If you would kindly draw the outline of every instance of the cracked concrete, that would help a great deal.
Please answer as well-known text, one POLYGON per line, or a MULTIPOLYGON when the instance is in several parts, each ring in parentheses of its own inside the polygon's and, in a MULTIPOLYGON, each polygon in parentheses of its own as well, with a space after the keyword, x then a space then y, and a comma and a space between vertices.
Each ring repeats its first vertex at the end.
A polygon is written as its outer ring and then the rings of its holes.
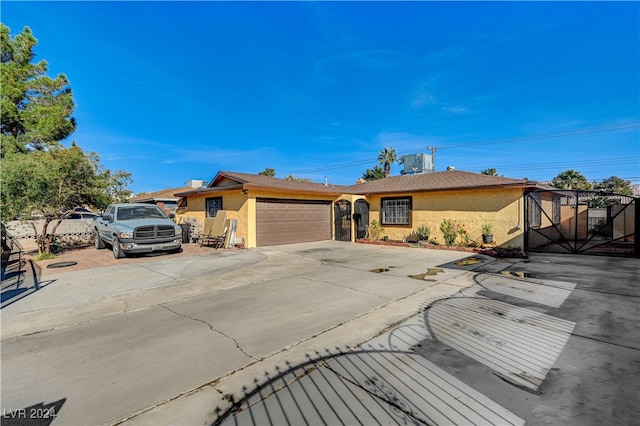
POLYGON ((198 322, 202 323, 208 326, 210 330, 225 337, 230 340, 234 342, 235 346, 246 356, 255 359, 253 360, 258 360, 258 359, 244 350, 238 341, 238 340, 217 329, 210 323, 201 319, 188 315, 179 313, 165 305, 159 305, 176 315, 198 322))
POLYGON ((229 395, 240 398, 245 387, 268 371, 307 360, 307 354, 335 347, 355 347, 416 312, 425 300, 457 292, 461 287, 440 284, 465 272, 447 269, 434 284, 411 279, 406 276, 466 257, 468 253, 404 248, 390 248, 335 242, 322 242, 234 252, 230 255, 185 257, 147 262, 143 269, 134 264, 58 274, 54 283, 2 314, 3 380, 2 407, 17 408, 67 398, 57 420, 62 424, 106 424, 126 421, 132 424, 200 424, 214 420, 216 411, 229 405, 229 395), (398 266, 382 275, 368 272, 381 264, 398 266))

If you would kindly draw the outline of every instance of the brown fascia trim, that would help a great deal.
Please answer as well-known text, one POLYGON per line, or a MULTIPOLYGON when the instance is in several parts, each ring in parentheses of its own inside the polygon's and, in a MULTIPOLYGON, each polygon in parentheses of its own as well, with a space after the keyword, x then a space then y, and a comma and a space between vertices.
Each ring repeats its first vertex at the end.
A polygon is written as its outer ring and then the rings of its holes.
POLYGON ((286 193, 291 194, 321 195, 325 195, 328 197, 332 197, 341 195, 348 192, 337 190, 327 190, 329 191, 288 188, 284 188, 272 186, 266 186, 248 183, 241 184, 218 187, 208 188, 201 190, 196 190, 178 193, 173 194, 178 197, 185 197, 197 195, 204 195, 212 193, 223 192, 234 190, 260 190, 286 193))
POLYGON ((518 183, 503 185, 469 186, 432 189, 396 190, 389 190, 369 192, 365 191, 357 191, 352 187, 340 187, 342 188, 329 187, 333 190, 322 191, 322 190, 303 189, 287 188, 268 186, 247 183, 220 187, 207 188, 204 190, 196 190, 178 193, 173 196, 181 197, 234 190, 267 190, 277 192, 281 192, 293 194, 339 196, 344 194, 364 196, 394 194, 412 194, 430 192, 436 192, 466 190, 491 189, 515 189, 519 188, 524 189, 537 189, 541 187, 536 183, 529 184, 523 183, 518 183))
POLYGON ((178 197, 155 197, 151 198, 137 199, 130 202, 140 203, 159 202, 174 201, 178 201, 178 197))
POLYGON ((525 184, 508 184, 506 185, 498 185, 476 186, 450 187, 448 188, 425 189, 403 190, 389 190, 369 192, 362 192, 360 193, 352 192, 352 195, 358 195, 367 196, 376 195, 399 194, 411 195, 411 194, 431 192, 440 192, 464 190, 493 189, 518 189, 537 188, 538 186, 534 184, 533 185, 525 184))
POLYGON ((333 190, 323 191, 322 190, 304 189, 286 188, 270 186, 264 186, 250 183, 243 185, 243 189, 254 190, 267 190, 277 192, 282 192, 296 194, 316 195, 337 196, 344 194, 348 192, 338 190, 332 187, 333 190))
POLYGON ((232 190, 243 190, 243 184, 239 184, 237 185, 232 185, 228 186, 207 188, 203 190, 195 190, 177 193, 174 194, 174 196, 179 197, 183 197, 195 195, 206 194, 210 193, 227 191, 232 190))

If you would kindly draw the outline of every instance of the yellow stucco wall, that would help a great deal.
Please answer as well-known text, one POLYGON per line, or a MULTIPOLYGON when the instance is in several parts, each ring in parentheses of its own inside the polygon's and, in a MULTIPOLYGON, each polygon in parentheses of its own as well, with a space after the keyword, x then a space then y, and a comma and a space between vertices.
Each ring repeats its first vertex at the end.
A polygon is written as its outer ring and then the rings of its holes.
MULTIPOLYGON (((493 225, 494 241, 499 245, 523 247, 523 202, 521 189, 477 190, 447 191, 412 194, 412 226, 384 226, 386 236, 392 240, 402 240, 417 229, 421 224, 431 227, 431 238, 436 240, 439 244, 445 244, 439 227, 444 219, 452 219, 464 226, 472 242, 481 243, 481 227, 486 222, 493 225)), ((300 193, 273 190, 269 191, 250 189, 244 195, 239 189, 189 196, 187 208, 180 208, 177 214, 179 224, 187 217, 194 217, 203 223, 205 216, 205 199, 218 196, 223 196, 223 209, 228 212, 228 217, 237 220, 236 236, 244 239, 246 248, 256 247, 256 198, 274 198, 308 200, 323 200, 335 202, 339 200, 349 200, 352 204, 359 199, 363 199, 369 203, 369 224, 374 220, 380 222, 380 198, 407 196, 404 194, 389 194, 368 196, 345 194, 341 195, 300 193)), ((352 240, 356 236, 355 221, 352 221, 352 240)), ((332 208, 332 222, 334 213, 332 208)))
POLYGON ((200 194, 187 197, 187 208, 179 208, 176 214, 177 218, 177 223, 183 223, 188 217, 197 219, 202 225, 206 216, 205 207, 205 200, 208 198, 223 197, 222 208, 227 211, 227 219, 237 219, 237 224, 236 237, 241 237, 246 241, 247 237, 248 205, 248 194, 242 194, 240 190, 236 191, 221 191, 214 193, 200 194))
MULTIPOLYGON (((493 225, 494 242, 499 245, 515 247, 522 247, 524 243, 523 236, 523 202, 521 189, 478 190, 448 191, 412 194, 412 211, 411 226, 405 226, 383 225, 386 234, 390 240, 401 240, 413 232, 421 225, 429 226, 431 230, 431 239, 435 239, 440 244, 444 244, 444 239, 440 227, 443 220, 448 219, 456 221, 466 229, 471 242, 482 243, 482 227, 485 222, 493 225)), ((406 196, 406 194, 386 194, 372 196, 367 199, 370 205, 370 222, 375 220, 379 223, 381 218, 380 214, 381 198, 406 196)))
POLYGON ((189 196, 186 208, 179 209, 177 215, 178 223, 182 223, 186 217, 192 217, 203 223, 205 218, 205 202, 206 198, 223 197, 222 208, 227 211, 227 218, 237 220, 236 237, 241 237, 245 242, 245 247, 250 248, 256 247, 256 198, 267 198, 335 201, 336 197, 329 194, 309 194, 278 191, 248 190, 246 194, 239 190, 229 190, 189 196))
MULTIPOLYGON (((246 230, 246 247, 252 248, 257 246, 256 225, 256 198, 262 198, 290 199, 295 200, 321 200, 334 202, 337 198, 329 194, 295 193, 287 191, 279 191, 249 190, 246 214, 247 215, 246 230)), ((331 209, 332 213, 332 222, 333 220, 333 209, 331 209)), ((240 223, 238 223, 238 228, 240 228, 240 223)))

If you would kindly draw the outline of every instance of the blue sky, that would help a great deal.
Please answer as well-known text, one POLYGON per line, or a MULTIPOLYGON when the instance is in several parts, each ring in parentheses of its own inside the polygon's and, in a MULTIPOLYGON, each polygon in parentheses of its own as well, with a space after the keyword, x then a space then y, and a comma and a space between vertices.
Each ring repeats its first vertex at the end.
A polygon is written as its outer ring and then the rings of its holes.
MULTIPOLYGON (((76 103, 77 131, 69 138, 86 150, 97 152, 106 168, 131 172, 135 181, 130 187, 135 193, 182 186, 189 179, 211 180, 219 170, 257 173, 269 167, 281 178, 291 174, 321 182, 350 185, 376 163, 379 151, 390 146, 400 155, 428 152, 427 147, 436 147, 436 171, 449 167, 474 172, 493 167, 503 176, 547 181, 566 169, 577 169, 591 181, 616 175, 640 184, 640 35, 639 2, 79 2, 2 2, 1 6, 2 21, 14 35, 29 25, 39 42, 34 53, 49 63, 51 76, 63 73, 69 78, 76 103)), ((392 165, 392 176, 400 173, 401 165, 392 165)))

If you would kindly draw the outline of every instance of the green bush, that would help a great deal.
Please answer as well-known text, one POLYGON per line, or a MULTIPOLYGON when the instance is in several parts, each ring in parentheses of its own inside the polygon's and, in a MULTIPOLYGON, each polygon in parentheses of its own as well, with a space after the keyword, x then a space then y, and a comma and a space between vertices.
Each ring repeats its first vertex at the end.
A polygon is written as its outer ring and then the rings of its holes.
POLYGON ((485 223, 482 227, 482 234, 483 234, 487 235, 492 234, 493 228, 493 226, 487 222, 485 222, 485 223))
POLYGON ((460 245, 464 247, 468 247, 470 244, 470 237, 463 225, 462 225, 458 228, 457 232, 460 239, 460 245))
POLYGON ((444 219, 440 226, 440 230, 442 233, 445 241, 445 245, 450 246, 454 246, 456 238, 458 234, 462 228, 457 222, 451 219, 444 219))
POLYGON ((375 220, 373 220, 368 227, 368 235, 370 240, 375 241, 382 239, 383 235, 385 232, 384 228, 375 220))
POLYGON ((418 238, 421 241, 428 241, 431 234, 431 228, 427 225, 419 225, 416 231, 418 238))

